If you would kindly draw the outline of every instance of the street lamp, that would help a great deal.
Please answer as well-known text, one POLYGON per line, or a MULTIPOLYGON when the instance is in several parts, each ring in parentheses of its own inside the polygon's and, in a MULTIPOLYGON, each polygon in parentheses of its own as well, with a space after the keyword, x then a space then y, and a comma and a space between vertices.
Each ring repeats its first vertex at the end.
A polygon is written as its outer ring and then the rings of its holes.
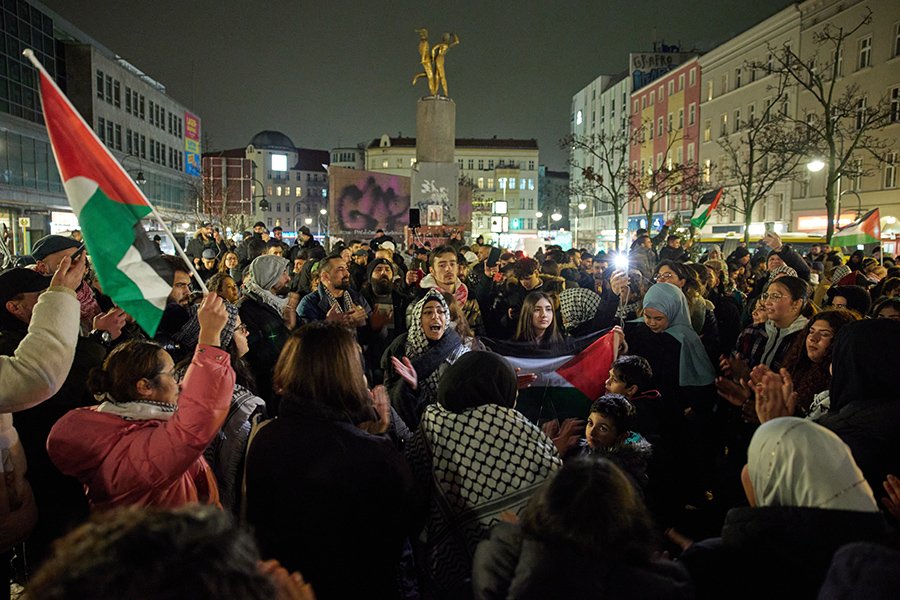
MULTIPOLYGON (((537 228, 539 232, 540 230, 539 222, 542 217, 543 217, 543 213, 540 211, 535 211, 535 216, 537 220, 537 228)), ((549 228, 549 223, 548 225, 548 230, 549 228)))
MULTIPOLYGON (((259 180, 255 178, 251 178, 251 181, 254 182, 259 183, 262 191, 262 197, 258 204, 259 210, 264 212, 268 210, 270 206, 266 199, 265 186, 259 180)), ((254 188, 253 199, 257 198, 256 197, 254 188)), ((255 188, 255 184, 253 187, 255 188)))
MULTIPOLYGON (((144 175, 142 168, 142 163, 140 158, 131 154, 127 154, 120 160, 120 164, 124 167, 125 160, 131 158, 137 160, 139 164, 139 168, 135 177, 135 182, 139 185, 144 185, 147 181, 144 175)), ((126 172, 130 173, 132 172, 126 169, 126 172)))
POLYGON ((822 160, 818 159, 814 159, 807 164, 808 170, 812 172, 818 172, 822 170, 825 166, 825 164, 822 160))
MULTIPOLYGON (((859 219, 862 213, 861 206, 861 197, 856 191, 852 190, 848 190, 841 193, 841 195, 852 194, 856 196, 858 201, 858 205, 856 217, 857 221, 859 219)), ((839 214, 836 218, 839 225, 840 216, 839 218, 839 214)))

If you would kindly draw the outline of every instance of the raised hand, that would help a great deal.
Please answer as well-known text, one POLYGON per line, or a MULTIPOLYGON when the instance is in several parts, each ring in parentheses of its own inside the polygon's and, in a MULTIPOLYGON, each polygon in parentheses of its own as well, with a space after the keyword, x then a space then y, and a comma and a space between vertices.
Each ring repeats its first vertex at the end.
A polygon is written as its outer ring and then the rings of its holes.
POLYGON ((94 317, 93 322, 93 329, 109 332, 112 340, 120 337, 122 328, 126 325, 126 313, 120 308, 115 308, 105 313, 94 317))
POLYGON ((413 390, 417 390, 418 378, 415 369, 408 357, 403 357, 402 361, 396 357, 392 357, 392 363, 396 372, 413 390))
POLYGON ((886 510, 896 519, 900 520, 900 479, 893 475, 888 475, 883 485, 888 496, 881 499, 881 501, 886 510))
POLYGON ((56 272, 51 279, 50 286, 62 286, 77 291, 82 284, 84 274, 86 270, 86 257, 83 251, 73 262, 69 256, 63 258, 56 272))
POLYGON ((795 415, 797 400, 797 394, 793 390, 793 383, 790 375, 786 369, 781 369, 780 374, 775 374, 766 368, 764 373, 754 368, 754 374, 763 373, 756 382, 753 388, 756 396, 756 412, 761 424, 775 418, 795 415))
POLYGON ((222 330, 228 322, 228 313, 226 309, 224 300, 215 293, 210 293, 205 295, 198 311, 197 315, 200 326, 200 333, 198 339, 198 344, 203 344, 213 346, 218 346, 221 344, 220 335, 222 330))
POLYGON ((375 434, 384 433, 390 425, 390 400, 386 389, 382 384, 372 389, 369 393, 370 397, 373 401, 373 405, 379 416, 378 421, 366 421, 359 424, 360 428, 370 433, 375 434))

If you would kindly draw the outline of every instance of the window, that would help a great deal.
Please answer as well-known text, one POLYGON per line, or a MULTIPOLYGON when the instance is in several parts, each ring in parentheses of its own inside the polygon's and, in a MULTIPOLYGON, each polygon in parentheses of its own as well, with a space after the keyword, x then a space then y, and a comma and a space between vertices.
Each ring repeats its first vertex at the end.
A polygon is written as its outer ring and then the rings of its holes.
POLYGON ((735 109, 733 113, 733 119, 734 121, 733 126, 733 130, 736 134, 740 130, 741 124, 741 113, 740 109, 735 109))
POLYGON ((634 101, 634 106, 633 113, 636 114, 638 113, 639 109, 639 101, 637 100, 634 101))
POLYGON ((106 143, 106 134, 105 119, 102 117, 98 117, 97 132, 99 137, 102 142, 106 143))
POLYGON ((898 156, 898 152, 891 152, 886 156, 884 175, 884 188, 887 189, 896 187, 897 183, 896 171, 897 171, 896 165, 898 156))
POLYGON ((484 168, 484 161, 483 159, 479 159, 478 162, 478 168, 479 170, 483 170, 484 168))
POLYGON ((113 88, 113 81, 111 75, 105 75, 105 98, 108 103, 112 104, 113 88))
POLYGON ((529 161, 528 165, 528 170, 534 171, 534 165, 535 165, 534 161, 529 161))
POLYGON ((101 70, 96 70, 96 85, 97 91, 96 93, 98 98, 103 99, 104 97, 104 78, 103 74, 101 70))
POLYGON ((678 86, 679 91, 683 91, 685 86, 685 77, 683 73, 679 75, 678 86))
POLYGON ((748 123, 752 125, 755 121, 755 104, 750 104, 748 107, 748 123))
POLYGON ((653 92, 651 91, 648 95, 648 100, 649 100, 648 104, 649 106, 653 106, 654 104, 655 96, 653 92))
POLYGON ((513 190, 516 189, 517 183, 517 181, 515 177, 509 179, 509 189, 513 190))
POLYGON ((664 132, 664 128, 663 117, 659 117, 658 120, 658 133, 657 131, 658 136, 663 136, 664 132))
POLYGON ((660 170, 664 169, 663 168, 663 155, 662 153, 658 153, 656 159, 656 168, 660 170))
POLYGON ((664 88, 661 84, 658 89, 657 96, 657 98, 658 102, 662 102, 664 98, 664 88))
POLYGON ((725 95, 728 91, 728 75, 724 73, 721 77, 720 91, 720 95, 725 95))
POLYGON ((774 70, 774 55, 771 53, 767 54, 766 69, 767 74, 771 74, 774 70))
POLYGON ((856 129, 858 130, 862 129, 865 124, 866 119, 867 97, 862 97, 857 100, 856 107, 856 129))
POLYGON ((114 122, 107 120, 106 123, 106 142, 109 147, 114 147, 114 122))
POLYGON ((534 184, 534 179, 530 178, 528 180, 528 190, 532 190, 533 191, 535 189, 534 184))
POLYGON ((400 158, 398 158, 397 161, 397 168, 402 168, 403 166, 403 160, 400 158))
POLYGON ((742 68, 738 67, 735 71, 735 89, 740 88, 742 85, 742 68))
POLYGON ((383 159, 382 164, 382 168, 388 168, 389 164, 389 160, 387 159, 383 159))
POLYGON ((484 189, 484 177, 479 177, 478 180, 478 188, 480 189, 484 189))
POLYGON ((145 159, 147 158, 146 149, 146 138, 144 134, 140 135, 140 152, 141 158, 145 159))
MULTIPOLYGON (((299 186, 298 185, 295 189, 295 196, 298 197, 302 197, 302 188, 299 186)), ((298 209, 297 207, 298 213, 300 209, 299 208, 300 205, 298 203, 298 209)))
POLYGON ((689 125, 694 126, 696 119, 696 103, 691 103, 689 107, 689 125))
POLYGON ((890 100, 891 104, 890 113, 890 122, 895 123, 900 122, 900 86, 899 86, 892 89, 890 93, 890 100))
POLYGON ((474 168, 474 161, 473 159, 469 159, 468 162, 468 168, 469 170, 473 170, 474 168))
POLYGON ((494 179, 492 178, 488 178, 487 181, 487 188, 490 189, 494 189, 494 179))
POLYGON ((836 77, 843 77, 843 48, 841 48, 836 51, 832 51, 832 58, 834 73, 836 77))
POLYGON ((133 146, 132 133, 131 129, 126 129, 126 151, 128 154, 132 154, 134 145, 133 146))
POLYGON ((713 83, 710 79, 707 84, 707 100, 710 101, 713 99, 713 83))
POLYGON ((695 148, 695 147, 694 143, 690 143, 689 145, 688 143, 688 164, 694 164, 695 148))
POLYGON ((417 159, 415 157, 411 157, 410 160, 410 167, 411 167, 415 166, 416 162, 417 159))
POLYGON ((703 174, 703 180, 705 183, 709 183, 711 178, 711 160, 707 158, 704 165, 703 174))
POLYGON ((711 137, 711 120, 705 120, 704 128, 703 141, 710 141, 711 137))
POLYGON ((900 56, 900 22, 894 26, 894 40, 892 52, 893 57, 900 56))
POLYGON ((120 81, 116 80, 113 87, 114 106, 120 109, 121 105, 121 96, 120 81))
POLYGON ((689 85, 693 87, 696 83, 696 68, 690 70, 689 77, 689 85))
POLYGON ((649 134, 649 138, 650 140, 654 139, 654 135, 655 129, 653 124, 652 121, 648 124, 649 134))
POLYGON ((869 67, 871 63, 872 36, 870 35, 861 39, 859 42, 858 69, 863 69, 869 67))
POLYGON ((675 81, 671 79, 668 83, 668 95, 670 96, 674 94, 674 89, 675 81))
POLYGON ((683 156, 683 152, 684 150, 682 146, 679 146, 676 150, 676 160, 677 164, 681 165, 684 164, 683 156))
POLYGON ((122 150, 122 129, 120 124, 115 124, 115 148, 120 151, 122 150))
POLYGON ((125 98, 126 112, 130 114, 132 111, 131 106, 132 108, 132 94, 130 88, 126 87, 125 98))
POLYGON ((725 137, 728 133, 728 123, 727 114, 723 114, 721 117, 721 124, 719 137, 725 137))
POLYGON ((519 189, 521 190, 525 190, 526 188, 526 182, 525 178, 520 178, 519 181, 519 189))
POLYGON ((488 163, 488 168, 489 170, 493 170, 494 168, 494 160, 489 160, 488 163))
POLYGON ((525 210, 526 202, 525 198, 520 198, 519 209, 521 210, 525 210))
POLYGON ((679 130, 683 129, 684 125, 684 110, 682 107, 678 112, 678 128, 679 130))

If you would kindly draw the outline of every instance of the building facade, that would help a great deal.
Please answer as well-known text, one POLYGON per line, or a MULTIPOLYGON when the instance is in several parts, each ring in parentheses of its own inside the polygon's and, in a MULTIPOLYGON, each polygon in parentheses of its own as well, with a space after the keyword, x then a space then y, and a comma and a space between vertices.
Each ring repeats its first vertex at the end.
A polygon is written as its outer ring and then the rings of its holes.
POLYGON ((38 2, 25 0, 0 6, 0 15, 6 40, 0 51, 7 68, 0 76, 0 169, 5 175, 0 181, 0 234, 15 252, 27 253, 33 241, 48 234, 79 228, 62 188, 40 109, 39 80, 36 71, 21 52, 29 47, 95 131, 133 177, 147 181, 142 187, 164 218, 174 223, 184 221, 193 211, 193 179, 199 175, 199 118, 168 96, 163 86, 38 2))
MULTIPOLYGON (((457 138, 455 144, 455 159, 460 169, 461 179, 473 187, 473 204, 471 232, 473 240, 482 234, 486 240, 503 240, 504 245, 516 247, 520 239, 538 238, 538 180, 539 153, 537 140, 496 139, 475 139, 457 138)), ((416 138, 394 138, 384 135, 370 143, 366 149, 366 170, 409 177, 416 162, 416 138)))

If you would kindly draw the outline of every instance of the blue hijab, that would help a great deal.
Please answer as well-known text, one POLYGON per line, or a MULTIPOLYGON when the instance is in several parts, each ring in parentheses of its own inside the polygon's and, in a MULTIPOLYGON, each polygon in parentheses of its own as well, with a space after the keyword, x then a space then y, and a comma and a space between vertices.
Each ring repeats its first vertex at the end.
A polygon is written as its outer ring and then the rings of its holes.
POLYGON ((702 386, 714 384, 716 374, 699 337, 692 328, 687 301, 681 289, 670 283, 660 282, 651 286, 643 298, 643 309, 651 308, 665 314, 668 319, 668 325, 665 332, 671 335, 681 343, 680 362, 680 386, 702 386))

